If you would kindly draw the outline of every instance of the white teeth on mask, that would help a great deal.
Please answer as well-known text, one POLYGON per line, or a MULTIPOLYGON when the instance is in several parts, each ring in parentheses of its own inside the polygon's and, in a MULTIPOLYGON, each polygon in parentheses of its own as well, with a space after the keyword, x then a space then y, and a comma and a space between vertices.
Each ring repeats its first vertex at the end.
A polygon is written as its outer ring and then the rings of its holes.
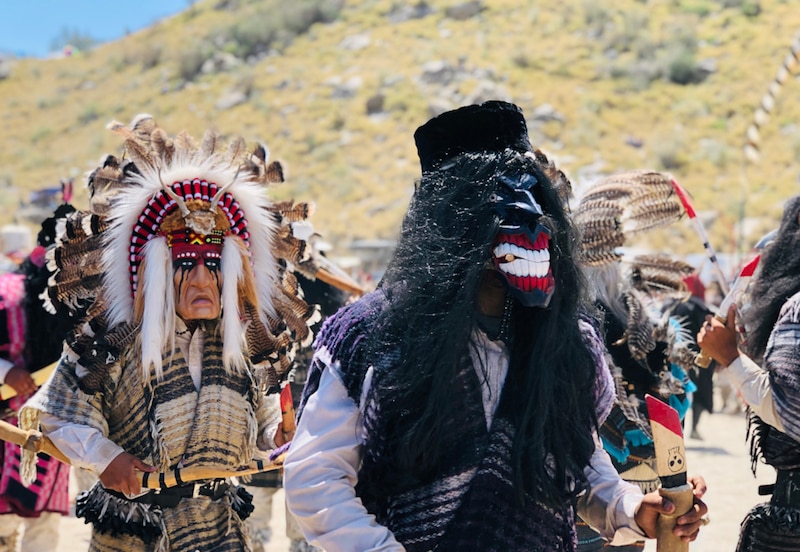
POLYGON ((505 273, 519 277, 535 277, 542 278, 547 275, 549 267, 549 262, 535 262, 524 259, 517 259, 512 262, 501 264, 499 268, 505 273))
POLYGON ((493 253, 496 258, 506 258, 508 254, 514 256, 518 262, 520 260, 525 260, 537 263, 549 263, 550 259, 550 254, 548 249, 538 250, 536 251, 522 248, 516 245, 508 243, 501 243, 494 249, 493 253))

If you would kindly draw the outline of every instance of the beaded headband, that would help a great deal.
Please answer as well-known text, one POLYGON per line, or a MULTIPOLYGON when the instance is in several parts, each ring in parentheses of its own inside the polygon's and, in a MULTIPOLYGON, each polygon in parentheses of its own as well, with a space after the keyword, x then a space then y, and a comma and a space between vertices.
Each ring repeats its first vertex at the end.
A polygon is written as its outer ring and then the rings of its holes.
POLYGON ((221 247, 224 236, 233 235, 240 237, 249 251, 250 247, 247 220, 238 202, 215 183, 197 179, 173 183, 170 187, 156 193, 147 203, 133 228, 129 255, 131 292, 135 294, 138 285, 139 267, 143 258, 143 248, 153 238, 160 235, 167 237, 169 247, 176 240, 180 239, 185 241, 189 236, 187 232, 193 233, 198 243, 212 243, 205 241, 213 236, 221 247), (187 227, 166 233, 162 228, 163 222, 179 209, 187 227), (221 230, 214 212, 217 208, 224 214, 229 227, 221 230), (187 200, 199 200, 207 204, 207 208, 191 209, 187 204, 187 200))

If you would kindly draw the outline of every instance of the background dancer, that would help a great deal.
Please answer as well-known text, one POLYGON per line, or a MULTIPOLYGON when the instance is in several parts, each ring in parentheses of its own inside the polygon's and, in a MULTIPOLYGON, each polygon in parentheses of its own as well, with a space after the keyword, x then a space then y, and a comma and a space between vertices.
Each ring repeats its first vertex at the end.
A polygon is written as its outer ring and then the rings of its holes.
POLYGON ((800 333, 800 221, 800 195, 787 201, 778 232, 773 242, 763 250, 756 275, 747 292, 750 303, 743 316, 746 338, 738 349, 736 306, 728 311, 725 325, 710 315, 698 334, 697 341, 703 351, 725 367, 728 377, 748 407, 753 472, 760 459, 778 470, 771 501, 756 506, 749 512, 742 525, 737 551, 743 552, 780 552, 797 550, 800 533, 800 402, 800 333))
MULTIPOLYGON (((2 302, 2 345, 0 355, 0 381, 11 386, 17 394, 1 404, 6 421, 16 424, 16 413, 22 405, 38 388, 31 374, 57 361, 61 354, 63 340, 75 323, 66 312, 55 314, 45 310, 40 294, 45 290, 50 273, 45 263, 45 249, 54 243, 57 223, 76 209, 70 204, 71 188, 62 189, 64 202, 51 217, 44 221, 37 237, 37 246, 22 263, 18 272, 0 275, 0 295, 2 302)), ((55 459, 44 455, 37 460, 37 477, 33 484, 24 487, 19 477, 20 447, 11 443, 3 443, 1 451, 3 460, 0 481, 0 552, 44 552, 56 550, 59 542, 59 524, 61 516, 69 514, 68 490, 70 467, 55 459), (19 540, 19 529, 23 527, 25 532, 19 540)))

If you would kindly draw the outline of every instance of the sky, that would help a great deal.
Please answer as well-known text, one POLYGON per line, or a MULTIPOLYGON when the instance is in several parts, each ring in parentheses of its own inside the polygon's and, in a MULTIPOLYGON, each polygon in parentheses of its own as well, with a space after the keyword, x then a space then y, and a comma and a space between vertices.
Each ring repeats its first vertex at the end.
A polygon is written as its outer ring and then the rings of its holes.
POLYGON ((99 42, 107 42, 149 26, 159 20, 187 9, 192 2, 187 0, 0 0, 0 53, 12 54, 18 56, 45 57, 49 55, 52 42, 61 35, 64 30, 75 31, 93 38, 99 42))

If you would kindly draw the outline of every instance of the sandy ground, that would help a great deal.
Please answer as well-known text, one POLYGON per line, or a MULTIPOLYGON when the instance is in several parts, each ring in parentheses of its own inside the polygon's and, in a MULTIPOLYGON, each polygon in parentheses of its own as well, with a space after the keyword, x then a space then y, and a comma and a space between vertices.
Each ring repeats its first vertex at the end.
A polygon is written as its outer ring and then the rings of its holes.
MULTIPOLYGON (((751 473, 746 434, 746 422, 743 414, 705 413, 701 419, 699 429, 703 440, 687 439, 687 461, 690 473, 703 475, 707 482, 709 489, 704 499, 709 506, 711 523, 702 530, 699 539, 689 547, 692 551, 715 552, 733 552, 737 542, 740 522, 751 507, 764 499, 757 494, 758 485, 774 482, 774 471, 768 466, 760 465, 756 479, 751 473)), ((81 520, 71 517, 62 519, 58 552, 74 552, 87 549, 89 529, 81 520)), ((273 497, 272 540, 265 548, 265 552, 286 552, 290 543, 285 536, 284 494, 279 490, 273 497)), ((649 552, 656 552, 655 542, 649 542, 645 550, 649 552)), ((686 422, 689 428, 691 414, 686 422)))

